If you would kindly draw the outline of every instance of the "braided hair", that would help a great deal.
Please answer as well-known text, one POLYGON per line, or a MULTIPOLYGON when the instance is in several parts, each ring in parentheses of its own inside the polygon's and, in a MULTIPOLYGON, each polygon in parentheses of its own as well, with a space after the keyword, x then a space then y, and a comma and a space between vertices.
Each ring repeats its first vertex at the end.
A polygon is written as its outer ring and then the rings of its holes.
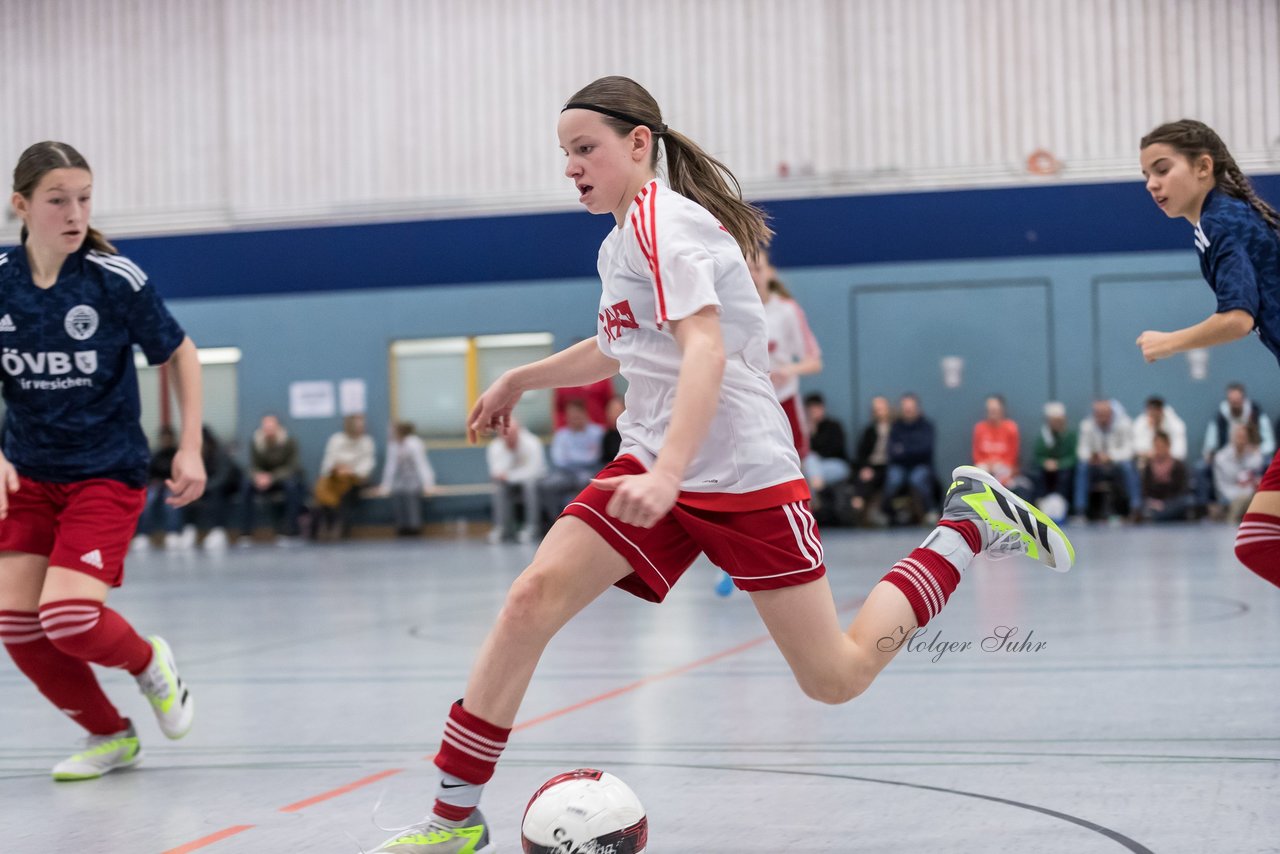
POLYGON ((1189 118, 1161 125, 1142 138, 1139 148, 1145 148, 1153 144, 1167 144, 1191 161, 1206 154, 1212 159, 1215 185, 1228 195, 1245 201, 1258 213, 1270 228, 1280 233, 1280 213, 1259 196, 1248 179, 1239 168, 1226 146, 1216 132, 1202 122, 1189 118))

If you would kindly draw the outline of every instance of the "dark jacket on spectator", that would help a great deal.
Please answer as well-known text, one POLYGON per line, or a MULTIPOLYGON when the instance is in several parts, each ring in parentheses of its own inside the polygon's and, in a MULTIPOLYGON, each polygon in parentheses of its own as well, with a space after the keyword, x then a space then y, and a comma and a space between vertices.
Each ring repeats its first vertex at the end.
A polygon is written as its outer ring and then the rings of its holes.
POLYGON ((1168 501, 1188 493, 1189 481, 1187 469, 1185 463, 1175 458, 1172 462, 1168 479, 1158 479, 1153 475, 1152 466, 1150 462, 1143 468, 1142 477, 1142 485, 1143 497, 1163 501, 1168 501))
POLYGON ((252 473, 263 472, 271 475, 275 484, 297 476, 301 470, 298 447, 296 441, 285 432, 280 442, 268 443, 259 430, 255 432, 250 454, 250 466, 252 473))
POLYGON ((844 430, 840 423, 833 418, 824 418, 819 423, 809 438, 810 450, 823 458, 848 460, 848 454, 844 430))
POLYGON ((894 422, 890 431, 888 446, 889 464, 911 467, 919 465, 933 466, 935 438, 934 426, 928 418, 921 416, 912 423, 900 419, 894 422))

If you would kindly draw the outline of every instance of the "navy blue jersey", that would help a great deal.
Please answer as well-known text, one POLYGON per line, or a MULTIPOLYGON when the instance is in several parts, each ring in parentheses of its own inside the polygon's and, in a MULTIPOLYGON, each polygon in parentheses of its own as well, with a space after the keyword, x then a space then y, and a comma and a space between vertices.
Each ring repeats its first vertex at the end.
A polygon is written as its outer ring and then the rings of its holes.
POLYGON ((186 337, 142 271, 125 257, 83 249, 66 258, 55 285, 45 290, 34 285, 24 246, 0 256, 0 377, 6 409, 2 451, 22 476, 62 484, 94 478, 111 478, 135 487, 145 486, 149 451, 140 423, 140 403, 133 347, 137 343, 151 364, 165 362, 186 337))
POLYGON ((1200 220, 1195 229, 1195 243, 1199 253, 1202 273, 1217 297, 1217 313, 1240 309, 1254 317, 1256 332, 1265 346, 1280 360, 1280 237, 1247 202, 1216 190, 1211 190, 1204 200, 1200 220))

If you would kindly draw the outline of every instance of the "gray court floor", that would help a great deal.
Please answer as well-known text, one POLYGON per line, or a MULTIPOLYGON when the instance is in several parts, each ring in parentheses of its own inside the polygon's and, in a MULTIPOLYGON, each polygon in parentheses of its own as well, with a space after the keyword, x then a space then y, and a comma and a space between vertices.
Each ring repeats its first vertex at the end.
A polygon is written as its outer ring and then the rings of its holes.
MULTIPOLYGON (((531 792, 552 773, 586 765, 613 770, 637 791, 651 816, 651 852, 933 852, 937 854, 1143 852, 1280 852, 1280 593, 1235 564, 1228 527, 1073 530, 1081 563, 1062 576, 1020 559, 976 564, 916 649, 904 650, 867 695, 844 707, 824 707, 803 698, 744 595, 715 598, 711 567, 699 563, 661 608, 613 591, 582 615, 553 643, 522 712, 521 725, 485 798, 499 854, 519 852, 519 818, 531 792), (1004 625, 1026 649, 982 649, 1004 625)), ((42 700, 6 658, 0 665, 0 852, 257 853, 306 851, 354 854, 385 837, 376 825, 406 825, 426 811, 434 779, 430 762, 446 708, 462 689, 471 657, 531 546, 494 547, 472 539, 233 550, 222 555, 150 553, 131 559, 128 582, 112 602, 142 630, 168 637, 197 699, 196 727, 183 742, 165 742, 128 677, 106 672, 108 691, 139 723, 147 756, 141 767, 91 783, 53 784, 47 769, 73 749, 80 733, 42 700)), ((892 562, 917 543, 921 533, 828 532, 825 541, 833 585, 845 616, 892 562)))

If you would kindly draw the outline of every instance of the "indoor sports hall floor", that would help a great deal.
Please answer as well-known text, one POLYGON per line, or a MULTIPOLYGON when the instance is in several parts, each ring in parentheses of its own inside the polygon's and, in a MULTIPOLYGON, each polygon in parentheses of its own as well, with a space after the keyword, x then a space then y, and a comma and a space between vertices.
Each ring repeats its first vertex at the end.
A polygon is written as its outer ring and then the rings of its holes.
MULTIPOLYGON (((518 820, 529 795, 547 776, 580 766, 602 766, 626 779, 649 809, 652 853, 888 852, 1066 854, 1133 852, 1204 854, 1280 852, 1280 593, 1235 564, 1229 527, 1072 530, 1081 563, 1063 576, 1021 559, 975 565, 927 637, 971 647, 904 650, 867 695, 844 707, 823 707, 803 698, 744 595, 717 599, 710 567, 699 562, 661 608, 612 591, 554 641, 522 711, 521 724, 485 798, 498 854, 519 852, 518 820), (1015 626, 1028 650, 983 651, 981 642, 1002 626, 1015 626)), ((282 549, 268 546, 216 555, 151 553, 132 558, 127 585, 112 602, 141 629, 168 637, 197 700, 196 728, 182 743, 164 741, 130 679, 112 671, 104 678, 110 692, 138 722, 148 756, 140 767, 89 783, 53 784, 47 771, 80 737, 5 660, 0 666, 0 853, 79 851, 105 854, 326 852, 355 854, 386 836, 372 822, 391 826, 411 823, 427 809, 434 778, 430 761, 447 705, 461 693, 471 656, 530 548, 459 539, 282 549)), ((884 570, 919 541, 921 533, 830 533, 824 538, 833 586, 846 616, 884 570)))

